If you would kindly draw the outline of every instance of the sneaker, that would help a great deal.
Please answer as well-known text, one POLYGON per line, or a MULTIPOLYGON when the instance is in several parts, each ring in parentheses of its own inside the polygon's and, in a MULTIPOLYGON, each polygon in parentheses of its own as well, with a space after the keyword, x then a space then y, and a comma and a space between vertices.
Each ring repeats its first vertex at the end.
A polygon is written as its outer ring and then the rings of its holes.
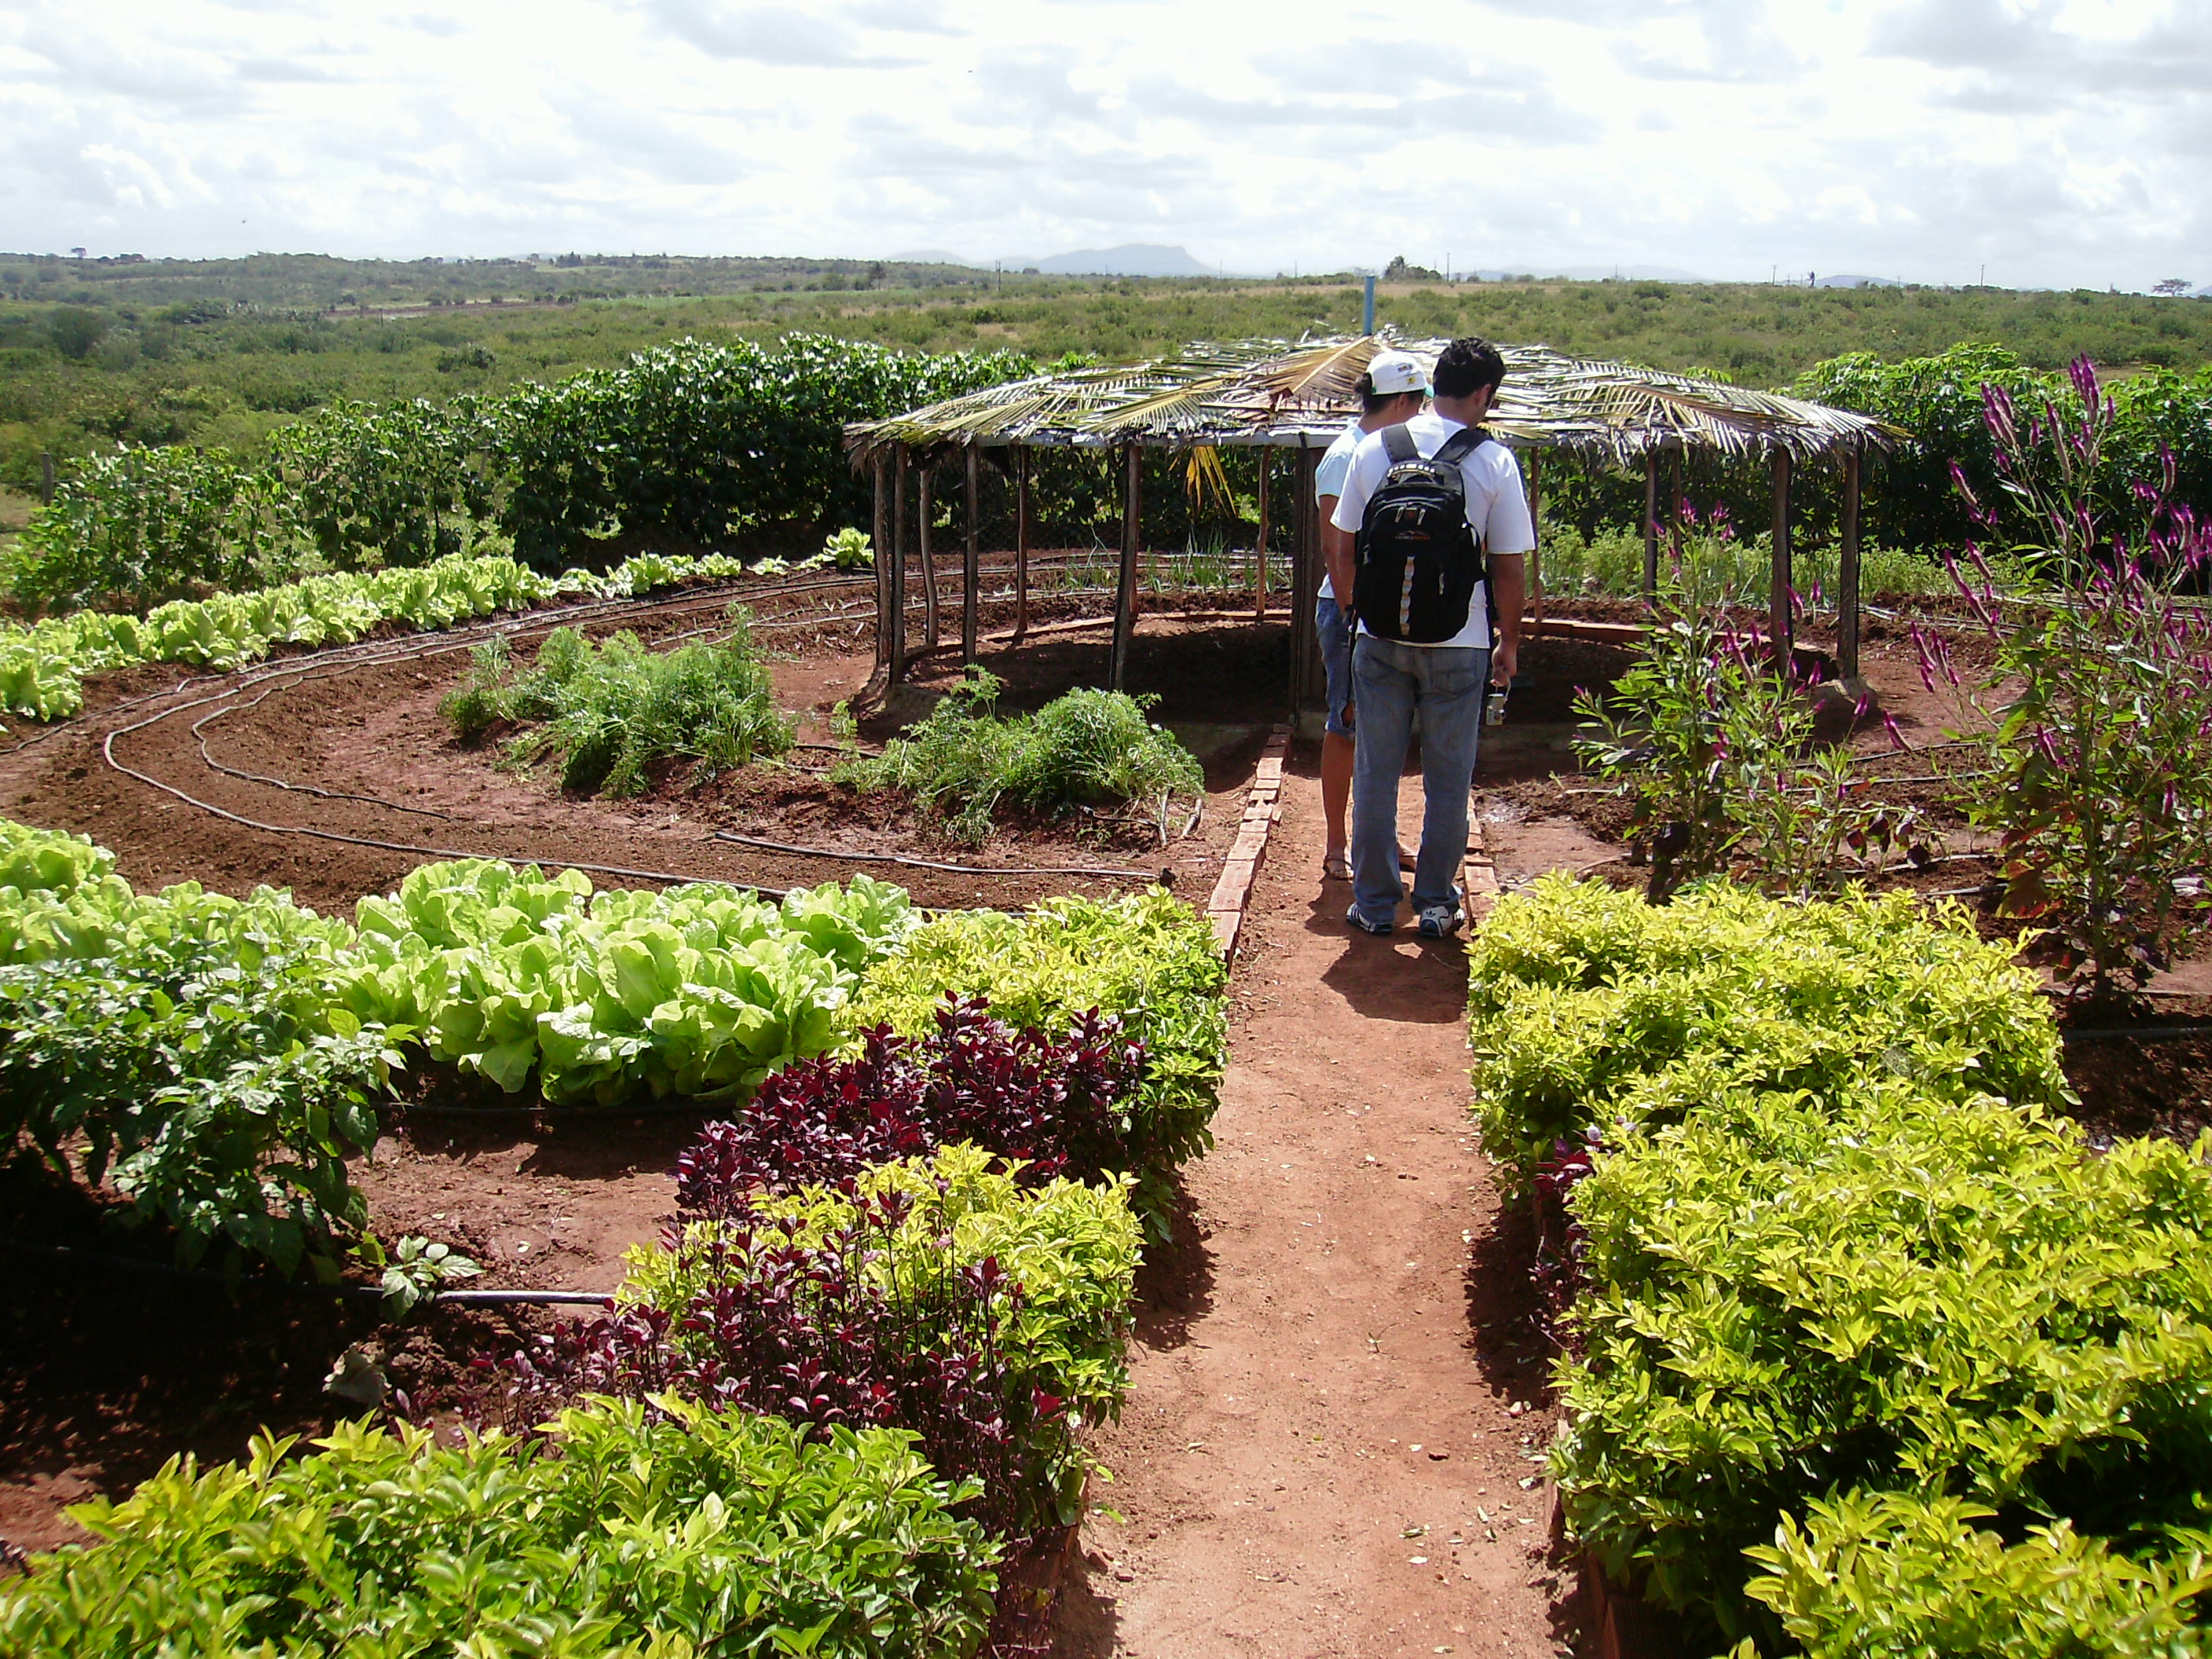
POLYGON ((1369 920, 1356 907, 1347 911, 1346 920, 1349 926, 1372 935, 1389 936, 1395 929, 1395 920, 1385 920, 1379 922, 1369 920))
POLYGON ((1423 938, 1441 939, 1450 936, 1457 931, 1464 921, 1463 914, 1456 906, 1435 908, 1424 911, 1419 918, 1417 927, 1419 934, 1423 938))

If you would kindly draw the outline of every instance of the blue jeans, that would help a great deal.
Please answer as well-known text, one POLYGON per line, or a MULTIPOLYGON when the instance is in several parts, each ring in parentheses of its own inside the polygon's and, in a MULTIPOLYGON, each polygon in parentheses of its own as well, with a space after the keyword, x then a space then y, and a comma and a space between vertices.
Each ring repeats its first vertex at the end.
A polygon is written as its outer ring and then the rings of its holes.
POLYGON ((1352 624, 1333 597, 1323 597, 1316 601, 1316 628, 1324 669, 1325 695, 1328 704, 1326 732, 1346 738, 1354 737, 1353 728, 1345 723, 1345 714, 1353 702, 1352 686, 1352 624))
POLYGON ((1352 854, 1355 908, 1363 918, 1377 925, 1391 921, 1404 892, 1400 875, 1397 830, 1398 792, 1417 706, 1421 717, 1425 817, 1412 896, 1415 914, 1456 905, 1455 878, 1466 850, 1470 789, 1476 760, 1491 653, 1487 648, 1410 645, 1362 634, 1354 642, 1352 681, 1358 732, 1353 775, 1352 854))

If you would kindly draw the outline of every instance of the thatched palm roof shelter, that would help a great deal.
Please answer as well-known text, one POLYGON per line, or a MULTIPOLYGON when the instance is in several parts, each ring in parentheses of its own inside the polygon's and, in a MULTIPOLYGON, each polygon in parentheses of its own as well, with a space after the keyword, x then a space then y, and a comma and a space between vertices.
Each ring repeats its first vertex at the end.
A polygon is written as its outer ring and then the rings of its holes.
MULTIPOLYGON (((1444 340, 1402 340, 1387 332, 1346 339, 1194 345, 1176 357, 1127 367, 1083 370, 1012 382, 846 430, 854 465, 875 471, 878 548, 905 550, 908 471, 964 459, 969 491, 962 650, 970 661, 975 653, 977 460, 982 449, 1016 451, 1018 636, 1025 617, 1028 450, 1048 447, 1122 451, 1127 483, 1111 683, 1121 685, 1135 616, 1139 453, 1145 449, 1288 448, 1296 453, 1292 575, 1293 698, 1301 702, 1312 682, 1312 611, 1322 567, 1310 481, 1318 457, 1358 409, 1357 382, 1378 349, 1407 349, 1431 368, 1444 340)), ((1656 586, 1662 459, 1694 450, 1769 462, 1776 490, 1772 638, 1786 652, 1790 631, 1789 501, 1792 470, 1831 457, 1844 467, 1840 672, 1856 673, 1859 472, 1865 455, 1887 450, 1900 434, 1871 417, 1723 383, 1522 346, 1503 348, 1509 373, 1486 426, 1522 455, 1539 514, 1543 454, 1559 450, 1592 465, 1643 471, 1646 483, 1645 568, 1647 593, 1656 586)), ((878 558, 878 677, 894 681, 905 672, 905 558, 878 558)), ((1531 573, 1531 608, 1541 615, 1540 565, 1531 573)), ((924 510, 921 553, 936 596, 924 510)))

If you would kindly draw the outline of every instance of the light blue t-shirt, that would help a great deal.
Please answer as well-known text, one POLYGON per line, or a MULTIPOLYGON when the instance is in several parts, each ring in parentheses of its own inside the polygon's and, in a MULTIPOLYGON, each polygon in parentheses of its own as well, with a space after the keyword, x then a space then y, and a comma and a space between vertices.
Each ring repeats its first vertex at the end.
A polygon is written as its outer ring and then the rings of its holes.
MULTIPOLYGON (((1365 434, 1358 417, 1353 418, 1325 453, 1316 471, 1316 504, 1326 498, 1341 495, 1355 451, 1365 434)), ((1334 599, 1333 584, 1325 567, 1318 595, 1320 599, 1334 599)))

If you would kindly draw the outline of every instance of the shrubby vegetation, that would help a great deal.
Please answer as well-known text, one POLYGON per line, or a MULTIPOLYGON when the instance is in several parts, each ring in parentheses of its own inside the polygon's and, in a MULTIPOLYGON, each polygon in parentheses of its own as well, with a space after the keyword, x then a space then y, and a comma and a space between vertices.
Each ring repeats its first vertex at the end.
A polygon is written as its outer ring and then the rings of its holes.
POLYGON ((1523 1179, 1565 1166, 1572 1299, 1559 1374, 1569 1420, 1552 1454, 1569 1525, 1613 1575, 1757 1651, 1830 1655, 2166 1652, 2194 1620, 2208 1540, 2202 1503, 2212 1455, 2198 1401, 2212 1341, 2212 1178, 2201 1148, 2124 1141, 2098 1156, 2046 1109, 2066 1097, 2050 1016, 2007 945, 1980 943, 1963 915, 1923 916, 1907 897, 1787 906, 1713 884, 1657 910, 1604 888, 1554 878, 1503 902, 1469 952, 1478 1108, 1486 1146, 1523 1179), (1599 1144, 1588 1154, 1565 1139, 1587 1127, 1599 1144))
POLYGON ((899 1429, 799 1428, 775 1419, 713 1410, 671 1396, 652 1402, 592 1401, 560 1414, 545 1435, 489 1437, 441 1447, 429 1429, 343 1426, 303 1458, 285 1440, 258 1439, 246 1464, 201 1470, 177 1459, 118 1506, 95 1501, 74 1511, 101 1542, 35 1558, 28 1578, 0 1585, 0 1656, 190 1652, 219 1659, 276 1654, 512 1652, 623 1659, 702 1659, 771 1653, 896 1659, 963 1659, 977 1647, 990 1618, 998 1547, 953 1510, 974 1489, 941 1478, 899 1429))
POLYGON ((507 641, 497 638, 477 648, 469 679, 440 707, 464 741, 477 741, 497 722, 538 726, 511 740, 507 754, 520 763, 550 757, 559 763, 562 787, 584 793, 638 794, 651 787, 658 764, 688 761, 698 782, 788 750, 796 734, 793 723, 776 706, 767 668, 753 653, 747 612, 734 605, 730 611, 731 637, 722 643, 695 643, 658 653, 647 649, 632 633, 618 632, 598 645, 574 629, 556 629, 540 644, 532 672, 518 678, 512 672, 507 641))
POLYGON ((984 997, 995 1017, 1017 1030, 1061 1032, 1092 1009, 1118 1018, 1127 1038, 1142 1044, 1146 1060, 1140 1085, 1115 1104, 1112 1132, 1121 1141, 1120 1164, 1137 1176, 1132 1200, 1150 1231, 1166 1238, 1176 1206, 1174 1171, 1213 1144, 1210 1128, 1227 1054, 1223 994, 1227 975, 1210 923, 1170 894, 1155 891, 1108 902, 1072 896, 1050 900, 1023 916, 978 912, 935 916, 867 973, 854 1008, 856 1026, 885 1025, 912 1037, 934 1030, 942 998, 984 997))
POLYGON ((1203 799, 1203 768, 1178 739, 1145 717, 1152 699, 1085 689, 1069 691, 1033 714, 1001 716, 995 710, 1000 682, 987 671, 973 667, 924 720, 887 744, 882 755, 844 761, 834 775, 861 788, 903 790, 953 837, 977 845, 988 838, 1000 802, 1053 817, 1101 805, 1141 806, 1153 820, 1165 845, 1178 799, 1203 799))
POLYGON ((1080 1444, 1085 1425, 1117 1415, 1127 1376, 1122 1351, 1140 1237, 1121 1182, 1027 1184, 975 1146, 959 1146, 776 1197, 727 1180, 696 1157, 686 1161, 681 1211, 662 1244, 631 1252, 631 1274, 610 1316, 564 1325, 509 1361, 516 1406, 527 1415, 576 1390, 652 1397, 671 1391, 718 1406, 823 1425, 896 1425, 919 1431, 918 1446, 941 1475, 981 1483, 972 1512, 999 1536, 1023 1536, 1076 1521, 1093 1461, 1080 1444))

